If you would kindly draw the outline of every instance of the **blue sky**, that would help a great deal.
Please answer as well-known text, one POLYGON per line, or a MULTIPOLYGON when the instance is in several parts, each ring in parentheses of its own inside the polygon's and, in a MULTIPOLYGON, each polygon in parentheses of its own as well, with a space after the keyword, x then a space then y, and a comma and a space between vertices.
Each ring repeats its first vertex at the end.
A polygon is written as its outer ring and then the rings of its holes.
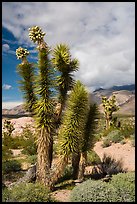
POLYGON ((135 3, 133 2, 2 2, 2 108, 11 108, 22 103, 23 99, 22 94, 19 89, 19 85, 17 82, 20 78, 16 72, 16 67, 21 61, 16 59, 15 51, 20 46, 28 49, 31 54, 28 60, 35 63, 37 54, 34 48, 34 44, 30 40, 28 36, 28 28, 35 25, 40 26, 45 33, 46 31, 45 40, 51 48, 60 43, 66 43, 69 45, 72 56, 77 58, 80 62, 79 71, 74 74, 74 78, 82 81, 86 86, 89 91, 93 91, 95 89, 100 87, 107 88, 116 85, 135 84, 135 3))

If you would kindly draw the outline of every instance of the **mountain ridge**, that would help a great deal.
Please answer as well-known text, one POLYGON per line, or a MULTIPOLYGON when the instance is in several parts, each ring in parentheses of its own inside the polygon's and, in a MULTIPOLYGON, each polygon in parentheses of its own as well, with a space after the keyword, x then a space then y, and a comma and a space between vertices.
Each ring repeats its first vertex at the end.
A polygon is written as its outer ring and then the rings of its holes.
POLYGON ((95 90, 94 92, 105 90, 111 90, 115 91, 124 90, 134 91, 135 89, 135 84, 132 84, 128 85, 123 85, 117 86, 113 86, 107 89, 101 88, 101 87, 95 90))
MULTIPOLYGON (((96 103, 99 107, 100 112, 103 112, 103 108, 101 103, 102 96, 111 97, 112 94, 114 94, 116 95, 116 99, 117 103, 118 104, 120 108, 119 113, 130 114, 136 115, 135 114, 135 84, 131 84, 133 85, 115 86, 111 87, 108 89, 106 89, 100 88, 96 90, 91 93, 90 94, 90 101, 96 103)), ((24 105, 22 104, 10 109, 2 109, 2 116, 7 115, 14 115, 18 116, 25 115, 29 115, 29 113, 25 111, 24 105)))

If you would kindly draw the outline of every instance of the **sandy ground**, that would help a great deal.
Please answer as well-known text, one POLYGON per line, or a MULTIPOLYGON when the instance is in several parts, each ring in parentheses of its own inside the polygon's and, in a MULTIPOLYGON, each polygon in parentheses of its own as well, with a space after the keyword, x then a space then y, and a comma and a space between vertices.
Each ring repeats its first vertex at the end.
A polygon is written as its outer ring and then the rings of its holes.
POLYGON ((122 160, 123 164, 123 167, 127 169, 129 171, 134 171, 135 169, 135 147, 132 147, 130 143, 131 142, 128 142, 124 144, 123 145, 119 143, 113 144, 110 146, 106 148, 103 148, 102 146, 102 142, 100 141, 95 144, 94 151, 98 154, 101 159, 102 159, 102 158, 105 152, 106 155, 110 155, 111 156, 117 160, 122 160))
MULTIPOLYGON (((135 169, 135 147, 132 147, 129 141, 127 143, 122 145, 122 144, 119 143, 113 144, 111 146, 104 148, 102 146, 102 142, 100 141, 96 143, 94 147, 94 151, 100 156, 98 157, 102 158, 105 152, 106 155, 110 155, 117 160, 121 159, 123 162, 123 167, 127 169, 129 171, 134 171, 135 169)), ((22 117, 24 118, 14 119, 11 120, 14 125, 15 129, 15 132, 22 131, 22 129, 26 124, 31 125, 33 124, 33 119, 29 117, 22 117)), ((62 202, 66 202, 69 201, 69 197, 71 190, 59 190, 52 193, 53 197, 54 197, 60 201, 62 202)), ((15 150, 13 154, 17 156, 20 152, 19 150, 15 150)), ((86 170, 89 168, 91 167, 87 167, 86 170)))
MULTIPOLYGON (((117 160, 122 160, 123 162, 123 168, 128 170, 129 171, 135 171, 135 147, 132 147, 130 144, 130 142, 126 142, 128 143, 122 145, 122 144, 119 143, 113 144, 111 146, 104 148, 102 146, 102 142, 97 142, 94 147, 94 151, 100 156, 101 160, 105 152, 106 155, 110 155, 117 160)), ((72 190, 60 190, 53 192, 52 196, 61 202, 69 202, 69 198, 71 191, 72 190)), ((87 166, 89 167, 86 167, 86 172, 90 172, 92 171, 92 167, 91 166, 87 166)))

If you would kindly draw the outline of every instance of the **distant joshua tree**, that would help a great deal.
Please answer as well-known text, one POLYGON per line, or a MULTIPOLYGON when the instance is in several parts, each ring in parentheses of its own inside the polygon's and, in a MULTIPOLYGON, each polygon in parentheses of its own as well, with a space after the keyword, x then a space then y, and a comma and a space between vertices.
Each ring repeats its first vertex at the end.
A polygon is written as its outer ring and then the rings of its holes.
MULTIPOLYGON (((31 113, 35 120, 38 132, 37 147, 37 181, 52 189, 55 183, 62 174, 68 162, 68 159, 71 154, 80 154, 82 159, 83 154, 87 151, 89 147, 88 143, 91 143, 91 132, 93 132, 93 125, 96 114, 96 110, 95 106, 90 106, 88 99, 88 94, 84 87, 80 81, 75 82, 72 73, 78 70, 79 64, 77 59, 72 59, 69 48, 66 44, 59 44, 52 51, 44 40, 44 36, 45 34, 40 27, 36 26, 29 29, 29 38, 35 43, 37 43, 38 57, 37 70, 35 65, 28 62, 27 57, 30 53, 26 49, 19 47, 16 51, 17 58, 22 60, 22 63, 18 66, 17 70, 21 77, 20 87, 23 92, 26 103, 26 109, 31 113), (58 133, 59 151, 59 161, 54 172, 51 167, 52 166, 53 142, 55 133, 58 133), (58 93, 58 106, 56 106, 53 97, 55 93, 58 93), (71 90, 70 95, 66 94, 71 90), (65 112, 62 114, 63 109, 65 112)), ((77 165, 77 169, 82 162, 81 160, 77 165)))
POLYGON ((113 123, 116 123, 116 118, 114 118, 112 117, 113 113, 119 110, 118 104, 117 106, 116 103, 116 99, 115 95, 111 95, 113 96, 109 99, 106 98, 108 97, 103 96, 102 98, 102 102, 104 109, 104 113, 106 121, 106 129, 109 129, 112 124, 113 126, 113 123))

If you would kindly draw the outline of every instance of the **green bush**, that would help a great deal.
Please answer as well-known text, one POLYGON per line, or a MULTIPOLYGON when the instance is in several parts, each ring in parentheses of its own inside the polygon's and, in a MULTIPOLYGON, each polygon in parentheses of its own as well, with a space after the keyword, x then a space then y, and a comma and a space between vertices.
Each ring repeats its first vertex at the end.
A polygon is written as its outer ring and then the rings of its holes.
POLYGON ((2 189, 2 202, 10 202, 10 192, 8 188, 6 187, 2 189))
POLYGON ((105 148, 111 146, 112 143, 110 139, 109 138, 105 138, 103 142, 102 147, 105 148))
POLYGON ((92 165, 99 164, 101 162, 100 158, 95 151, 89 151, 87 154, 87 165, 92 165))
POLYGON ((4 161, 2 164, 2 170, 3 174, 7 174, 13 172, 20 171, 21 169, 21 165, 19 161, 15 160, 10 160, 8 161, 4 161))
POLYGON ((52 202, 52 201, 49 194, 49 190, 47 188, 40 184, 36 183, 35 184, 31 183, 22 183, 18 185, 13 187, 13 188, 5 192, 5 190, 3 190, 3 200, 8 200, 10 202, 52 202))
POLYGON ((125 138, 129 138, 131 135, 135 133, 135 127, 132 122, 128 121, 129 122, 124 123, 120 129, 122 136, 123 134, 125 138))
POLYGON ((135 177, 134 173, 121 173, 113 176, 112 177, 111 181, 107 183, 101 180, 92 180, 90 179, 75 187, 73 189, 71 193, 70 198, 71 202, 135 202, 135 177))
POLYGON ((130 138, 131 142, 131 144, 134 148, 135 146, 135 134, 136 133, 132 134, 130 138))
POLYGON ((58 183, 62 182, 66 180, 68 180, 72 178, 73 170, 72 166, 66 166, 66 167, 62 176, 59 178, 58 183))
POLYGON ((108 134, 104 139, 103 143, 103 147, 110 146, 112 142, 113 143, 118 143, 122 141, 123 139, 124 141, 124 137, 121 133, 121 131, 116 129, 117 130, 113 130, 110 132, 108 134))
POLYGON ((22 141, 20 137, 18 136, 20 135, 16 135, 16 137, 12 138, 11 145, 11 149, 18 149, 22 148, 21 143, 22 141))
POLYGON ((31 155, 29 156, 28 156, 27 160, 29 164, 30 162, 32 165, 36 163, 37 159, 37 155, 31 155))
POLYGON ((36 138, 36 134, 31 130, 29 126, 27 126, 23 128, 23 132, 21 134, 20 139, 21 137, 20 142, 20 144, 23 149, 22 152, 22 154, 31 155, 35 155, 37 152, 36 138))
POLYGON ((135 172, 128 172, 126 173, 120 173, 116 175, 113 175, 112 180, 110 182, 116 189, 119 196, 120 198, 121 196, 121 202, 135 202, 135 172))
POLYGON ((97 181, 89 179, 81 184, 80 184, 73 189, 71 194, 70 197, 71 202, 114 202, 115 200, 116 195, 116 191, 114 187, 111 185, 100 180, 97 180, 97 181))

